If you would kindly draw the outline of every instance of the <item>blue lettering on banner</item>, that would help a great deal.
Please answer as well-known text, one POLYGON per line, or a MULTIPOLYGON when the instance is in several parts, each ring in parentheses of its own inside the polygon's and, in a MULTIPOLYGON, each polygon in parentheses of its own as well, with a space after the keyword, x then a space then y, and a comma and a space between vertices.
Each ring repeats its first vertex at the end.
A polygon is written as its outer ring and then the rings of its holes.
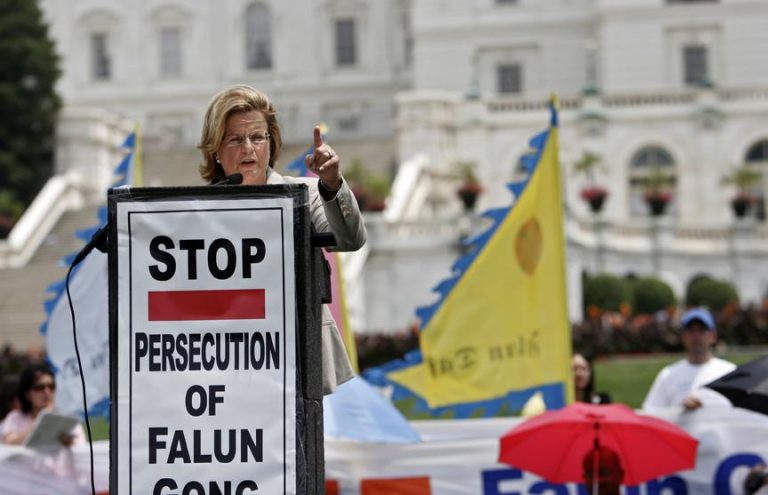
POLYGON ((503 492, 499 492, 499 485, 502 481, 517 480, 522 479, 523 475, 522 471, 518 469, 497 469, 493 470, 487 470, 482 472, 483 488, 483 495, 521 495, 519 491, 503 492))
POLYGON ((715 495, 732 495, 730 484, 730 479, 734 470, 739 467, 746 467, 751 468, 758 464, 765 463, 762 457, 753 453, 738 453, 730 456, 721 462, 715 474, 714 481, 714 487, 715 495))
MULTIPOLYGON (((557 484, 544 481, 537 481, 520 486, 524 473, 519 468, 485 470, 481 472, 483 491, 483 495, 568 495, 573 492, 568 484, 557 484), (515 489, 508 487, 506 491, 502 491, 501 484, 506 481, 513 482, 517 481, 515 489)), ((754 453, 737 453, 723 459, 718 466, 714 475, 713 484, 713 495, 738 495, 742 492, 733 493, 730 486, 733 473, 739 468, 751 468, 758 464, 766 464, 762 457, 754 453)), ((660 479, 652 480, 641 486, 624 486, 624 495, 688 495, 690 490, 687 482, 682 476, 672 475, 660 479)), ((574 486, 576 495, 590 495, 583 485, 575 482, 574 486)))

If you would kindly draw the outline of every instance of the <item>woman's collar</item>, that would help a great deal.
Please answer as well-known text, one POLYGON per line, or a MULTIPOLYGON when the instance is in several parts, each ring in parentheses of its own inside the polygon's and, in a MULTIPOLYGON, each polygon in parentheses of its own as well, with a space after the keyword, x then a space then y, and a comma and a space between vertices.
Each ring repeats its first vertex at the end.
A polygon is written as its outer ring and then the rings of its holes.
POLYGON ((267 172, 267 177, 266 184, 281 184, 285 183, 284 178, 271 167, 268 167, 267 172))

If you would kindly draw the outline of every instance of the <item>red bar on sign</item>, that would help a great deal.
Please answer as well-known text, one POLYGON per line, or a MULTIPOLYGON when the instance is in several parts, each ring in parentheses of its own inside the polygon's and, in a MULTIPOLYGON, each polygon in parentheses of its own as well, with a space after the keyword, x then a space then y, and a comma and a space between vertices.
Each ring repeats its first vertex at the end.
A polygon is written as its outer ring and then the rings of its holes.
POLYGON ((325 495, 339 495, 340 491, 339 487, 339 483, 337 480, 333 480, 325 479, 325 495))
POLYGON ((195 291, 148 291, 148 321, 154 321, 228 320, 251 319, 265 319, 265 289, 248 289, 246 290, 217 290, 195 291))
POLYGON ((431 495, 430 478, 426 477, 399 478, 387 479, 365 479, 361 481, 360 488, 361 495, 431 495))

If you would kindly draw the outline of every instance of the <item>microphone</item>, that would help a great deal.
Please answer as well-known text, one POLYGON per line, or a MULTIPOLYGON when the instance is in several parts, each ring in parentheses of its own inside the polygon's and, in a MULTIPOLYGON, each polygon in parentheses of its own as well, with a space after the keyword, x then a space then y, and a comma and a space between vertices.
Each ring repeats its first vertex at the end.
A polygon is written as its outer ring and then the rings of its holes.
POLYGON ((106 252, 107 248, 108 225, 104 225, 94 233, 92 237, 84 247, 80 251, 74 259, 70 266, 72 268, 84 260, 87 255, 95 248, 102 252, 106 252))
MULTIPOLYGON (((107 253, 108 243, 108 225, 107 223, 95 232, 91 238, 76 256, 70 266, 70 268, 74 268, 78 264, 83 261, 88 254, 95 248, 103 253, 107 253)), ((130 191, 131 187, 128 185, 122 185, 112 188, 116 190, 130 191)))
POLYGON ((243 180, 243 175, 240 173, 235 173, 225 177, 222 181, 210 184, 213 186, 226 185, 237 185, 242 184, 243 180))

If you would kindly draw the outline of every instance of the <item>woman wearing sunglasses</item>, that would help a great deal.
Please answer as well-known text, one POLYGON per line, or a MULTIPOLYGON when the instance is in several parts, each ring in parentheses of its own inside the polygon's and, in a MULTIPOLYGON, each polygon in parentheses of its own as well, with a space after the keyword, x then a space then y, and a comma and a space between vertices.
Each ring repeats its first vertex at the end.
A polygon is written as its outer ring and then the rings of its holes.
MULTIPOLYGON (((18 445, 23 444, 31 432, 40 413, 47 410, 53 410, 56 384, 53 373, 47 365, 41 364, 36 364, 28 367, 20 375, 17 396, 19 407, 10 412, 0 426, 0 437, 3 443, 18 445)), ((82 428, 78 426, 70 434, 61 436, 61 443, 66 446, 70 446, 75 443, 85 442, 82 428)))

